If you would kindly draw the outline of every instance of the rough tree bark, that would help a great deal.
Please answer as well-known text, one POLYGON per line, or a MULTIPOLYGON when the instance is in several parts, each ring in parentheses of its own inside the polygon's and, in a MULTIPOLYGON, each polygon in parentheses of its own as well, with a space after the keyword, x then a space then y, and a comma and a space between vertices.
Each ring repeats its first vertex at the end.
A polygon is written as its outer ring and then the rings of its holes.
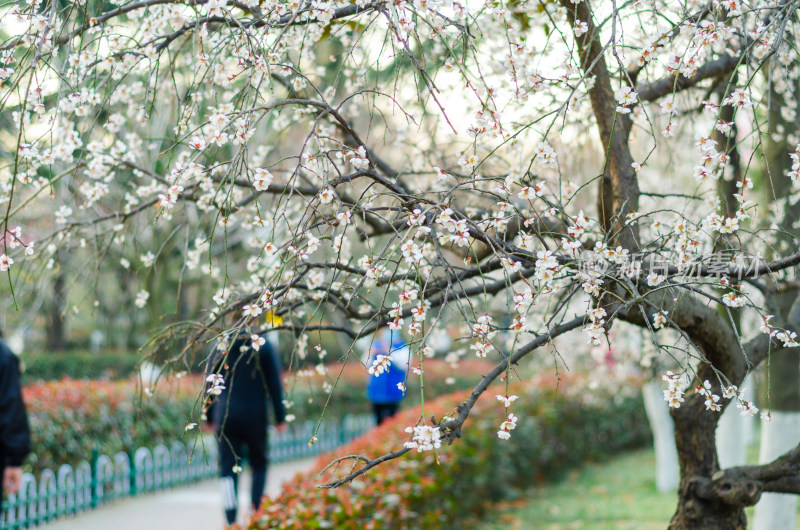
MULTIPOLYGON (((724 530, 746 528, 745 507, 755 504, 763 491, 778 491, 800 487, 800 449, 766 466, 732 468, 722 472, 717 456, 715 435, 720 415, 706 410, 704 396, 690 390, 681 407, 672 409, 680 471, 678 506, 670 524, 671 529, 696 529, 724 530)), ((638 250, 636 226, 628 217, 638 209, 639 189, 629 145, 631 122, 627 115, 616 111, 617 105, 606 60, 607 49, 594 22, 590 1, 575 4, 570 0, 561 0, 561 4, 567 11, 570 23, 585 22, 588 27, 584 36, 578 39, 578 52, 584 73, 595 78, 589 95, 606 158, 598 193, 598 212, 606 234, 606 245, 619 246, 634 255, 638 250)), ((609 286, 609 292, 599 303, 611 315, 643 327, 650 327, 651 306, 664 309, 676 328, 681 330, 700 360, 695 374, 698 381, 710 381, 714 394, 723 395, 722 383, 741 386, 746 375, 766 357, 770 340, 765 334, 746 344, 742 344, 727 315, 718 312, 684 290, 681 295, 666 294, 663 290, 649 291, 643 285, 641 294, 634 285, 609 286)), ((691 80, 677 79, 636 88, 641 101, 662 96, 708 78, 712 69, 718 77, 735 70, 736 60, 725 59, 705 66, 691 80)), ((791 329, 800 329, 800 304, 795 303, 788 318, 778 315, 778 325, 791 329)), ((621 81, 635 84, 635 72, 621 81)), ((734 400, 725 400, 724 407, 734 400)))
POLYGON ((589 95, 600 138, 607 158, 598 190, 598 214, 609 241, 631 251, 638 248, 636 224, 627 222, 628 214, 636 212, 639 206, 639 188, 629 144, 632 122, 628 115, 616 112, 617 105, 611 82, 611 75, 607 67, 604 47, 600 40, 600 31, 595 27, 590 3, 586 1, 575 4, 570 0, 561 0, 562 5, 567 8, 570 23, 586 22, 588 26, 586 34, 579 40, 578 50, 583 71, 594 76, 594 83, 589 95))
POLYGON ((63 272, 59 272, 55 277, 53 285, 53 295, 48 310, 48 324, 46 333, 47 345, 49 351, 62 351, 66 349, 66 332, 63 318, 65 314, 65 297, 66 287, 63 272))
MULTIPOLYGON (((734 483, 722 485, 711 480, 720 469, 716 450, 715 436, 719 415, 706 410, 703 396, 692 392, 679 408, 671 409, 675 423, 676 445, 679 457, 680 479, 677 510, 670 524, 671 529, 705 528, 712 529, 733 529, 746 527, 745 507, 756 503, 761 492, 756 484, 734 483)), ((698 379, 711 381, 716 387, 714 392, 721 394, 715 369, 734 384, 741 384, 747 372, 747 364, 738 340, 733 330, 715 310, 688 297, 667 303, 667 312, 678 327, 682 329, 697 349, 703 360, 697 370, 698 379)), ((646 325, 641 311, 635 308, 622 318, 636 325, 646 325)), ((653 295, 645 294, 645 300, 653 295)))

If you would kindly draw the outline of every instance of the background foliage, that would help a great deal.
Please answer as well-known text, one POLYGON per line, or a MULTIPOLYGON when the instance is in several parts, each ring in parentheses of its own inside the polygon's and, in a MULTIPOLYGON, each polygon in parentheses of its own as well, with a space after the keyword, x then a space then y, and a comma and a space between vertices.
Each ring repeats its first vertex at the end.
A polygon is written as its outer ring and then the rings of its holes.
POLYGON ((129 377, 137 371, 137 366, 141 359, 136 353, 126 350, 107 350, 99 352, 94 352, 86 350, 72 350, 63 352, 47 352, 25 353, 21 358, 25 381, 48 380, 60 379, 65 376, 74 379, 121 379, 129 377))
POLYGON ((28 461, 36 474, 46 467, 55 470, 63 464, 76 464, 82 460, 89 460, 93 451, 111 456, 120 451, 131 451, 142 446, 152 447, 160 443, 169 444, 184 437, 184 430, 189 420, 201 387, 199 378, 188 378, 159 384, 153 396, 142 394, 135 379, 111 381, 76 380, 64 378, 60 380, 34 383, 23 388, 23 396, 27 405, 33 441, 33 449, 28 461))
MULTIPOLYGON (((423 528, 450 527, 482 514, 492 502, 515 497, 535 483, 556 478, 570 467, 629 448, 641 446, 650 439, 640 397, 632 386, 624 392, 588 395, 579 384, 570 385, 571 390, 557 389, 552 383, 547 385, 513 384, 509 390, 521 396, 511 407, 520 420, 509 441, 499 441, 496 432, 505 415, 502 405, 492 396, 507 393, 504 386, 491 387, 470 415, 470 429, 455 443, 436 452, 410 453, 398 460, 381 465, 349 484, 333 490, 319 489, 318 484, 331 478, 331 472, 320 476, 322 469, 336 457, 356 454, 374 458, 397 447, 408 437, 404 429, 418 420, 423 412, 420 406, 405 410, 383 425, 331 454, 321 456, 315 468, 287 483, 279 497, 266 500, 247 528, 254 530, 269 528, 423 528)), ((425 405, 424 416, 452 413, 455 404, 465 399, 468 392, 460 391, 443 396, 425 405)), ((350 472, 351 464, 347 460, 338 466, 338 472, 350 472)))

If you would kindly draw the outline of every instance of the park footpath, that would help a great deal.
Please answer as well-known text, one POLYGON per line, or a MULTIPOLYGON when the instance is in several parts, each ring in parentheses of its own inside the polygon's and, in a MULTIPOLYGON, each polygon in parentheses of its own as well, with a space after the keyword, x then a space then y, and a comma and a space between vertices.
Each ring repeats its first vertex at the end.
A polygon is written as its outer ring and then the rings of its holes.
MULTIPOLYGON (((221 486, 218 480, 212 479, 189 485, 116 501, 95 510, 47 524, 44 528, 51 530, 217 530, 225 527, 223 514, 221 486)), ((274 498, 281 492, 282 485, 297 473, 309 470, 316 460, 316 456, 270 465, 268 470, 267 489, 266 494, 274 498)), ((249 514, 249 500, 250 474, 245 470, 240 478, 238 490, 239 502, 239 522, 244 524, 249 514)))

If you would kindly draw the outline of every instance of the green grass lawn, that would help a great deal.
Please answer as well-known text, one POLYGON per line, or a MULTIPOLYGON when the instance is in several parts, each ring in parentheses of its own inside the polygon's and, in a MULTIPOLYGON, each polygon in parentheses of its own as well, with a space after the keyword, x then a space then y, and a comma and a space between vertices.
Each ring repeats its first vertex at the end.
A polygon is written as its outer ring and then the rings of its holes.
POLYGON ((488 529, 580 529, 603 530, 619 529, 664 530, 674 512, 676 501, 675 493, 660 493, 655 489, 654 472, 654 452, 650 449, 637 451, 600 463, 592 463, 571 472, 562 481, 534 488, 519 501, 503 504, 483 522, 481 528, 488 529))
MULTIPOLYGON (((502 504, 482 521, 479 527, 485 530, 517 530, 538 529, 551 530, 574 529, 602 530, 633 529, 652 530, 666 528, 676 508, 676 492, 660 493, 655 488, 655 470, 654 453, 652 449, 640 450, 599 463, 591 463, 569 473, 563 480, 533 488, 519 500, 502 504)), ((757 444, 753 444, 747 449, 747 463, 756 463, 758 453, 757 444)), ((752 521, 754 507, 749 507, 746 511, 748 521, 752 521)), ((800 517, 800 503, 798 503, 798 517, 800 517)))

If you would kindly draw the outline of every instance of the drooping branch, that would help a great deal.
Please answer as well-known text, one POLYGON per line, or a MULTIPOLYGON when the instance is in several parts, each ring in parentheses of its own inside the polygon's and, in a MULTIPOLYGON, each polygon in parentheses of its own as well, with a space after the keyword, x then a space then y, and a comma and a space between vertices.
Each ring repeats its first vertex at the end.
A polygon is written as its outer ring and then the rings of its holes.
MULTIPOLYGON (((61 46, 80 36, 92 28, 105 23, 122 15, 160 5, 168 5, 175 4, 175 0, 143 0, 123 5, 94 17, 89 18, 87 22, 72 30, 53 39, 55 45, 61 46)), ((315 16, 300 16, 307 13, 313 15, 313 10, 307 7, 291 14, 285 15, 275 20, 265 20, 259 11, 239 2, 231 2, 234 6, 257 17, 255 21, 240 21, 233 17, 232 25, 247 27, 247 26, 260 27, 266 26, 277 28, 296 25, 307 25, 318 21, 315 16)), ((381 2, 373 2, 363 6, 355 4, 344 6, 335 10, 330 20, 339 20, 375 10, 381 2)), ((0 46, 0 50, 6 50, 14 48, 23 44, 26 40, 19 36, 0 46)), ((208 0, 185 0, 179 3, 188 6, 197 6, 205 4, 208 0)))
MULTIPOLYGON (((456 418, 438 424, 442 437, 451 443, 457 438, 461 436, 461 428, 467 419, 476 402, 494 381, 511 366, 536 349, 550 342, 555 338, 567 332, 582 326, 586 321, 586 317, 577 317, 569 321, 553 327, 546 333, 539 335, 532 341, 517 350, 511 355, 497 364, 492 370, 483 377, 470 394, 466 400, 457 407, 458 414, 456 418)), ((338 487, 349 482, 380 464, 399 457, 407 453, 410 449, 404 448, 374 459, 370 459, 356 455, 349 457, 365 462, 364 466, 335 481, 318 486, 326 489, 338 487)))
POLYGON ((336 460, 324 468, 320 473, 323 473, 332 466, 348 459, 358 462, 364 462, 364 466, 350 473, 344 477, 329 483, 316 486, 321 489, 331 489, 339 487, 350 482, 359 476, 364 474, 371 469, 383 463, 401 457, 412 449, 404 447, 404 448, 385 454, 378 458, 372 459, 367 458, 361 455, 353 455, 341 458, 336 460))

